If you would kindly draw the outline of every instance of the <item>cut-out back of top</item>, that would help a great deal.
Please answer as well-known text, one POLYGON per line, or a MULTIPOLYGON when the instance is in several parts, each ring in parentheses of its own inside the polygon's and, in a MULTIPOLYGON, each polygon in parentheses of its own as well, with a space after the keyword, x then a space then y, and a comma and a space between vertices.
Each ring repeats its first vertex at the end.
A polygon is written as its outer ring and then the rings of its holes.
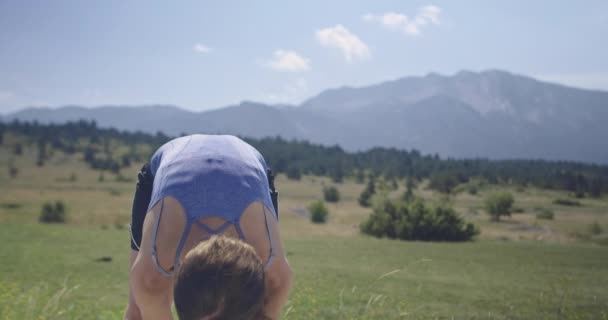
MULTIPOLYGON (((176 250, 172 271, 165 270, 158 261, 156 246, 156 239, 164 204, 162 201, 159 210, 155 217, 152 241, 152 258, 159 272, 166 276, 171 276, 178 268, 180 256, 191 228, 193 224, 211 235, 221 234, 233 224, 240 238, 244 240, 245 236, 240 225, 240 219, 245 210, 251 203, 259 201, 263 204, 266 226, 270 247, 270 256, 264 265, 267 270, 274 257, 274 249, 266 210, 274 210, 270 194, 266 172, 268 168, 261 154, 253 147, 236 137, 225 135, 192 135, 175 139, 167 143, 157 150, 150 162, 154 180, 151 200, 148 210, 152 209, 158 202, 169 196, 178 200, 184 210, 186 219, 183 232, 176 250), (212 228, 199 221, 207 217, 221 217, 225 222, 217 228, 212 228)), ((276 212, 270 216, 277 218, 276 212)))

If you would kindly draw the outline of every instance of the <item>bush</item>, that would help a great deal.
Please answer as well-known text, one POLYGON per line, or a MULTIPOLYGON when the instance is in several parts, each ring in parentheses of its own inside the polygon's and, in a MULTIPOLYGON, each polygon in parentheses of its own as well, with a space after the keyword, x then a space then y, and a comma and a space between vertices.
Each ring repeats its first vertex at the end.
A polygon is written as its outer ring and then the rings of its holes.
POLYGON ((359 204, 363 207, 369 207, 371 204, 371 199, 372 197, 375 193, 375 180, 372 178, 370 178, 366 186, 366 187, 360 195, 358 199, 359 204))
POLYGON ((511 209, 514 203, 514 199, 511 193, 507 192, 496 192, 486 197, 485 202, 485 207, 487 212, 491 217, 491 221, 499 221, 501 216, 511 216, 511 209))
POLYGON ((343 171, 339 168, 337 170, 331 171, 329 175, 334 183, 342 183, 344 179, 344 175, 343 171))
POLYGON ((510 211, 513 213, 525 213, 525 209, 521 207, 512 207, 514 208, 510 211))
POLYGON ((286 174, 288 179, 293 180, 300 180, 301 178, 301 173, 298 167, 294 166, 292 166, 288 168, 286 174))
POLYGON ((354 175, 355 176, 355 180, 357 184, 361 184, 365 182, 365 178, 364 171, 362 169, 358 169, 354 175))
POLYGON ((118 182, 126 182, 130 183, 134 181, 134 179, 123 175, 120 173, 115 176, 115 181, 118 182))
POLYGON ((64 203, 61 201, 57 201, 54 205, 49 202, 45 203, 42 207, 40 216, 39 221, 43 223, 66 223, 66 209, 64 203))
POLYGON ((552 220, 554 219, 554 212, 550 209, 546 208, 542 208, 536 213, 536 217, 537 219, 552 220))
POLYGON ((407 201, 413 200, 414 198, 414 192, 413 192, 416 187, 416 183, 412 177, 407 177, 405 183, 406 189, 402 196, 402 200, 407 201))
POLYGON ((582 205, 579 201, 570 199, 560 198, 559 199, 555 199, 553 202, 554 204, 566 206, 580 206, 582 205))
POLYGON ((465 223, 463 219, 459 216, 453 208, 442 205, 433 208, 429 207, 420 199, 409 201, 394 202, 385 198, 376 205, 373 212, 367 220, 360 225, 361 232, 377 237, 386 237, 394 239, 409 240, 436 241, 465 241, 469 240, 474 236, 479 233, 476 227, 470 223, 465 223))
POLYGON ((10 167, 9 165, 9 175, 11 179, 15 179, 18 176, 19 170, 17 167, 11 165, 10 167))
POLYGON ((391 190, 397 190, 399 187, 398 183, 395 178, 391 178, 390 180, 390 184, 391 190))
POLYGON ((309 205, 308 209, 311 215, 310 218, 311 218, 311 222, 316 223, 324 223, 328 220, 327 219, 329 213, 323 201, 316 201, 309 205))
POLYGON ((468 186, 467 191, 470 195, 476 195, 478 192, 478 187, 475 185, 472 184, 468 186))
POLYGON ((598 235, 602 233, 603 231, 603 229, 600 224, 596 221, 595 221, 589 226, 589 230, 592 235, 598 235))
POLYGON ((2 203, 0 204, 0 208, 9 209, 18 209, 22 207, 22 204, 14 202, 5 202, 7 203, 2 203))
POLYGON ((324 200, 328 202, 338 202, 340 199, 340 194, 337 188, 333 186, 329 186, 331 187, 324 187, 323 190, 324 200))
POLYGON ((431 175, 429 179, 429 188, 445 194, 450 194, 456 186, 460 183, 466 182, 466 179, 463 179, 456 174, 444 172, 445 173, 435 174, 431 175))
POLYGON ((18 143, 14 145, 13 150, 13 154, 18 156, 23 154, 23 147, 21 143, 18 143))

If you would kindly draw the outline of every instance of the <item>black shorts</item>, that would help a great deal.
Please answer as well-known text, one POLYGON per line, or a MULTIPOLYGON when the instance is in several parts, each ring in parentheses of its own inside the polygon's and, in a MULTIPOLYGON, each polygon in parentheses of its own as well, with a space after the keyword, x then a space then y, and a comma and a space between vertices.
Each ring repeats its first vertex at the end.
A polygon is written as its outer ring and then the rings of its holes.
POLYGON ((138 175, 138 179, 134 196, 132 209, 131 232, 131 249, 138 251, 141 245, 144 219, 147 213, 151 197, 153 186, 153 176, 148 162, 141 169, 138 175))

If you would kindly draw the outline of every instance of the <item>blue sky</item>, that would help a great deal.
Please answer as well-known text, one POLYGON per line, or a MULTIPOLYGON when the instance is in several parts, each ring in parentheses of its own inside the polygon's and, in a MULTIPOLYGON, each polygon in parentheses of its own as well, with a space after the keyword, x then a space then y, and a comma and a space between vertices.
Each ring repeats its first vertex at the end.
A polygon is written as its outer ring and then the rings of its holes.
POLYGON ((330 1, 141 1, 135 0, 105 1, 12 1, 0 0, 0 114, 30 106, 170 104, 193 110, 213 109, 246 100, 274 103, 297 103, 328 88, 346 85, 360 86, 412 75, 422 75, 432 72, 451 74, 460 70, 501 69, 575 86, 608 90, 608 1, 602 1, 330 1))

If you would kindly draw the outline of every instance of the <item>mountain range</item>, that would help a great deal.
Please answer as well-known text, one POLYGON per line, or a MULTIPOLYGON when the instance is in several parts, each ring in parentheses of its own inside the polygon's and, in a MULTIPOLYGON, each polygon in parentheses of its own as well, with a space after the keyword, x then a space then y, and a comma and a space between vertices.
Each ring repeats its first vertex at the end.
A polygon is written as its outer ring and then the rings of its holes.
POLYGON ((326 90, 296 106, 277 106, 245 101, 240 104, 203 112, 192 112, 172 106, 105 106, 90 108, 71 106, 56 108, 29 108, 3 116, 2 121, 18 120, 61 123, 81 119, 95 120, 100 127, 112 127, 123 130, 160 131, 170 135, 185 133, 226 133, 252 137, 281 136, 288 139, 297 139, 331 145, 337 144, 348 150, 360 150, 375 147, 393 147, 403 149, 413 149, 446 157, 463 158, 481 157, 495 159, 512 159, 516 158, 562 160, 608 163, 608 92, 575 88, 549 83, 499 70, 490 70, 479 72, 462 71, 448 77, 434 73, 419 77, 408 77, 364 87, 345 87, 326 90))

